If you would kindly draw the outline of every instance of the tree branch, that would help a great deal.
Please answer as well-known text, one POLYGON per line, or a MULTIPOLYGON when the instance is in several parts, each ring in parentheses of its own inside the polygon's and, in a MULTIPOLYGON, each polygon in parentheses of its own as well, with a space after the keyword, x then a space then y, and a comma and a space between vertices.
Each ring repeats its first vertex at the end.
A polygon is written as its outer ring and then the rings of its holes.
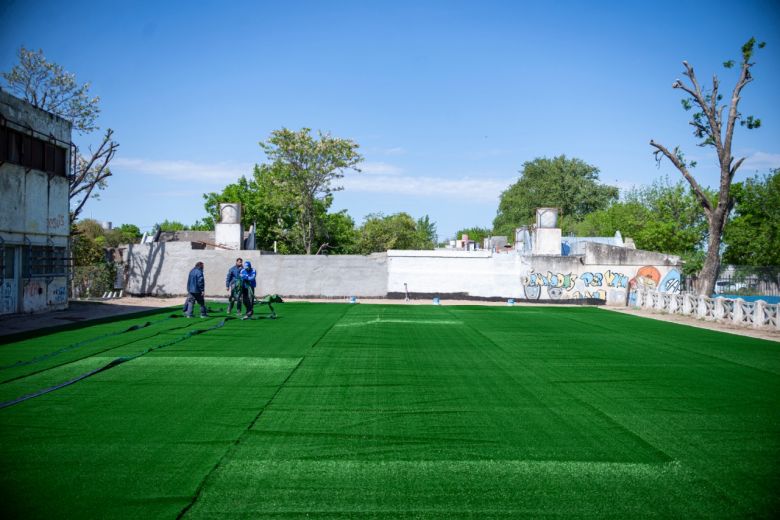
POLYGON ((656 153, 660 153, 669 159, 682 174, 691 186, 700 203, 708 214, 712 212, 713 208, 710 201, 699 184, 688 171, 685 165, 676 155, 671 153, 667 148, 651 139, 650 145, 658 150, 656 153))
POLYGON ((739 116, 738 110, 738 104, 740 100, 741 91, 748 82, 752 81, 749 70, 752 65, 748 60, 743 60, 739 79, 734 88, 732 93, 726 130, 726 140, 724 144, 724 150, 727 155, 726 160, 731 159, 731 149, 734 127, 739 116))
MULTIPOLYGON (((673 87, 682 89, 693 97, 697 104, 701 107, 702 111, 706 116, 709 122, 711 131, 708 132, 713 139, 719 158, 723 151, 722 137, 719 130, 720 126, 716 119, 717 115, 716 111, 710 107, 703 96, 701 88, 696 78, 694 70, 687 61, 682 61, 686 70, 683 74, 689 78, 694 88, 692 89, 686 86, 679 80, 674 83, 673 87)), ((715 77, 714 94, 717 90, 717 80, 715 77)))
POLYGON ((72 211, 71 220, 75 221, 96 187, 101 188, 105 180, 113 174, 108 167, 114 156, 119 145, 111 139, 113 131, 108 129, 98 149, 87 159, 79 157, 78 171, 71 178, 69 184, 69 200, 73 201, 80 198, 72 211))

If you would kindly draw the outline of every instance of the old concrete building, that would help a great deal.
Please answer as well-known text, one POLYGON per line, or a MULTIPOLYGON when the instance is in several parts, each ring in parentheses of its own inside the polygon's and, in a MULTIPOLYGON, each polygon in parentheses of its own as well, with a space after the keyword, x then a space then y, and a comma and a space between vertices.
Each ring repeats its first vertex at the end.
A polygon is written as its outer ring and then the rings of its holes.
POLYGON ((38 109, 0 89, 0 314, 39 312, 67 308, 68 300, 69 187, 68 178, 71 171, 71 123, 45 111, 38 109))

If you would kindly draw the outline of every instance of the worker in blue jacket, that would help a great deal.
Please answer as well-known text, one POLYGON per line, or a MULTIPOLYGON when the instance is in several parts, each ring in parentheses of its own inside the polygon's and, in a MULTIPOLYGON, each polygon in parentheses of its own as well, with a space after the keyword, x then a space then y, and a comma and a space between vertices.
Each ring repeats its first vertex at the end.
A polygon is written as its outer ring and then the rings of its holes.
POLYGON ((242 319, 248 319, 253 315, 254 299, 254 292, 256 285, 256 270, 253 269, 250 261, 245 261, 239 275, 242 281, 242 297, 246 312, 242 319))
POLYGON ((242 258, 237 258, 234 266, 231 267, 228 272, 226 278, 226 289, 228 290, 229 300, 227 315, 231 314, 235 302, 237 314, 241 315, 242 299, 241 283, 239 283, 240 277, 240 273, 243 267, 243 262, 242 258))
POLYGON ((204 266, 203 262, 197 262, 194 267, 190 272, 188 278, 187 289, 188 293, 187 302, 185 313, 188 318, 192 318, 195 301, 200 305, 200 312, 201 318, 208 317, 204 299, 205 285, 205 280, 203 272, 204 266))

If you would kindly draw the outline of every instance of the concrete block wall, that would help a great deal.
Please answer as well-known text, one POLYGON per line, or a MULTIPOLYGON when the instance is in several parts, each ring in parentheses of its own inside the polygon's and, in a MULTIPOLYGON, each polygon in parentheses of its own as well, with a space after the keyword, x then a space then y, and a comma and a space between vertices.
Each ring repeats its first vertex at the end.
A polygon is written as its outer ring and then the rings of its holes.
POLYGON ((290 297, 322 297, 333 298, 350 296, 367 297, 384 297, 387 292, 387 263, 386 254, 327 256, 285 255, 262 255, 255 251, 193 250, 187 242, 163 242, 150 244, 136 244, 127 246, 124 255, 127 279, 125 290, 128 294, 165 296, 186 294, 186 283, 189 272, 199 260, 204 262, 204 274, 206 282, 206 296, 211 297, 222 297, 226 296, 225 279, 227 272, 238 257, 251 261, 258 274, 258 294, 279 294, 290 297))
POLYGON ((481 251, 389 251, 385 254, 328 256, 282 255, 262 255, 249 251, 192 250, 189 243, 168 243, 130 245, 125 255, 129 277, 126 291, 131 294, 185 295, 187 275, 197 261, 205 262, 206 296, 225 296, 224 277, 237 256, 251 260, 259 273, 259 294, 335 298, 348 296, 369 297, 402 297, 407 289, 413 298, 434 295, 446 298, 514 298, 518 300, 547 301, 588 298, 600 299, 611 305, 626 305, 632 288, 650 288, 672 293, 679 292, 679 257, 597 244, 589 244, 585 255, 564 257, 481 251))

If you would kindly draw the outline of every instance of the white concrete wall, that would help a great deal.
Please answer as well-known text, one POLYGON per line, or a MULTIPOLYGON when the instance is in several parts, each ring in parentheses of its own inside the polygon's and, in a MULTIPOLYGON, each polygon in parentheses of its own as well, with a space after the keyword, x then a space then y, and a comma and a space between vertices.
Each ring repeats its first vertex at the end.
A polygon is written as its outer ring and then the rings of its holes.
POLYGON ((237 256, 251 260, 259 273, 259 293, 319 297, 401 297, 407 289, 412 296, 425 297, 434 295, 446 298, 514 298, 518 300, 547 301, 587 298, 605 300, 610 305, 625 305, 631 286, 658 288, 667 292, 677 292, 679 288, 679 257, 589 243, 585 256, 536 256, 505 253, 496 254, 486 251, 389 251, 385 254, 328 256, 280 255, 254 255, 251 251, 232 252, 213 250, 192 250, 188 243, 169 243, 130 245, 126 257, 130 278, 126 290, 131 294, 184 295, 188 273, 197 261, 205 262, 206 292, 208 296, 225 296, 224 277, 237 256), (587 257, 595 262, 588 265, 587 257))
POLYGON ((521 272, 529 267, 526 257, 515 254, 494 254, 489 251, 413 251, 391 250, 388 254, 388 293, 404 293, 406 284, 409 292, 413 294, 438 295, 442 297, 477 297, 481 298, 498 297, 518 297, 518 283, 521 272))
POLYGON ((190 243, 182 242, 128 245, 124 255, 127 277, 126 292, 130 294, 147 295, 185 295, 188 273, 198 261, 204 262, 204 274, 206 282, 206 295, 212 297, 226 296, 225 279, 227 272, 238 257, 251 261, 258 274, 258 294, 280 294, 286 296, 338 297, 356 296, 361 297, 384 297, 387 292, 387 263, 385 254, 324 256, 288 255, 262 255, 254 251, 192 250, 190 243))
POLYGON ((629 287, 638 283, 644 287, 652 284, 670 292, 679 291, 679 257, 588 243, 586 255, 565 257, 550 255, 493 254, 485 251, 388 251, 388 293, 402 293, 406 282, 410 293, 416 293, 485 298, 514 298, 518 300, 547 301, 587 298, 604 300, 611 305, 626 305, 629 287))

